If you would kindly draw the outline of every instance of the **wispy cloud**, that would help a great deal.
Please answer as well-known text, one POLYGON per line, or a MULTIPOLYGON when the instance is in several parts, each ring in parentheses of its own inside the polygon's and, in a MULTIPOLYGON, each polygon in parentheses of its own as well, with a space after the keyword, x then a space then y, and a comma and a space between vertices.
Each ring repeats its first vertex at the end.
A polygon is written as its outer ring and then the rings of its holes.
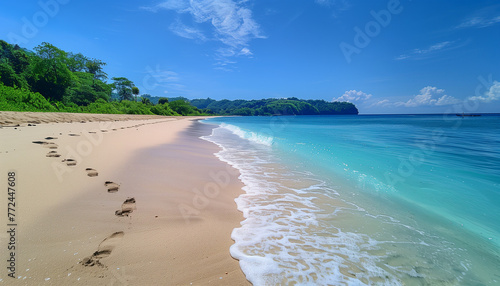
POLYGON ((205 35, 204 35, 202 31, 194 27, 189 27, 184 24, 179 20, 177 20, 177 21, 171 24, 169 28, 172 32, 179 36, 184 38, 197 40, 206 41, 207 39, 205 35))
POLYGON ((487 6, 475 11, 473 11, 464 19, 463 19, 461 23, 454 27, 455 29, 478 28, 484 28, 492 26, 500 23, 500 4, 493 5, 487 6))
POLYGON ((247 48, 245 47, 243 48, 242 48, 238 54, 241 55, 250 56, 254 54, 247 48))
POLYGON ((335 98, 331 101, 345 102, 345 101, 353 103, 354 102, 358 102, 367 100, 371 98, 373 96, 370 94, 368 94, 361 91, 352 90, 348 90, 350 91, 346 91, 341 97, 335 98))
POLYGON ((400 55, 394 59, 399 60, 405 60, 405 59, 421 57, 427 55, 440 51, 446 48, 451 48, 452 46, 455 42, 449 41, 444 41, 432 45, 427 48, 421 49, 415 49, 407 53, 400 55))
POLYGON ((378 101, 369 106, 370 107, 378 106, 382 106, 383 107, 392 105, 390 101, 391 100, 385 99, 378 101))
POLYGON ((492 26, 500 23, 500 4, 493 5, 487 6, 472 12, 457 25, 454 27, 455 29, 476 28, 484 28, 492 26))
MULTIPOLYGON (((224 54, 227 56, 248 56, 252 54, 249 47, 250 41, 257 38, 265 38, 262 33, 259 24, 253 19, 251 10, 245 6, 246 1, 220 0, 168 0, 150 7, 143 7, 143 9, 153 12, 157 12, 161 10, 173 10, 180 14, 189 14, 197 24, 207 23, 211 28, 209 32, 210 37, 225 45, 224 49, 224 53, 217 52, 216 58, 220 57, 224 54)), ((170 26, 173 32, 182 37, 191 39, 206 40, 207 38, 203 32, 195 27, 189 27, 183 24, 178 21, 170 26)))
POLYGON ((421 106, 435 106, 450 105, 460 103, 461 101, 451 96, 445 94, 445 89, 438 89, 437 87, 427 86, 420 90, 420 94, 416 95, 412 98, 405 102, 397 102, 393 104, 396 106, 414 107, 421 106))
POLYGON ((346 0, 315 0, 315 3, 327 7, 332 8, 339 12, 348 10, 351 6, 349 2, 346 0))
POLYGON ((167 0, 153 6, 145 6, 141 7, 142 9, 153 12, 157 12, 162 9, 175 10, 187 10, 189 7, 189 3, 188 1, 176 0, 167 0))
POLYGON ((464 21, 457 26, 456 27, 457 29, 466 28, 483 28, 487 27, 500 23, 500 14, 499 16, 489 17, 490 18, 482 17, 478 17, 480 16, 469 18, 464 21))
POLYGON ((500 82, 496 81, 494 81, 492 85, 490 87, 488 91, 487 91, 482 95, 470 97, 469 100, 479 101, 487 103, 493 101, 500 100, 500 82))

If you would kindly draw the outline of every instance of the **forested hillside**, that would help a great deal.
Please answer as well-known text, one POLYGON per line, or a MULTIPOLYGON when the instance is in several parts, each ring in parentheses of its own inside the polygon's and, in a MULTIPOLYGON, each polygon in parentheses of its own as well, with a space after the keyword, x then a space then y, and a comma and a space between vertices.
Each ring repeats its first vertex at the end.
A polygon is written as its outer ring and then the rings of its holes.
POLYGON ((184 101, 159 104, 154 104, 144 97, 139 97, 139 90, 133 82, 124 77, 111 77, 112 82, 108 83, 108 76, 102 69, 107 64, 100 60, 87 57, 80 53, 76 54, 64 51, 48 43, 43 43, 30 51, 0 40, 0 110, 11 111, 79 112, 96 113, 127 114, 187 115, 202 115, 201 111, 197 108, 184 101))
POLYGON ((358 114, 358 111, 354 104, 347 102, 329 102, 322 100, 302 100, 297 98, 277 99, 245 100, 214 100, 209 98, 207 99, 196 99, 190 101, 192 105, 209 112, 222 115, 242 115, 246 116, 265 115, 331 115, 354 114, 358 114))
POLYGON ((297 98, 277 99, 241 100, 188 99, 183 97, 168 98, 156 97, 146 94, 139 96, 140 92, 133 82, 125 77, 112 77, 108 83, 108 75, 102 70, 106 64, 100 60, 87 57, 80 53, 73 53, 64 51, 48 43, 43 43, 30 51, 0 40, 0 110, 9 111, 81 112, 92 113, 134 114, 181 115, 231 115, 254 116, 287 115, 317 115, 358 114, 358 110, 352 103, 344 102, 327 102, 323 100, 302 100, 297 98))

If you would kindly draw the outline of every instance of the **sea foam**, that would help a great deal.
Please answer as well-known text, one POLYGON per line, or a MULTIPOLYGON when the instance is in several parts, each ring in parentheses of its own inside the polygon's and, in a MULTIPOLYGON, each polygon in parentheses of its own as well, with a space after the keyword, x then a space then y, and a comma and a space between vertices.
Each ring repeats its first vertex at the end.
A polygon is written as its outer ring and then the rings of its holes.
MULTIPOLYGON (((255 285, 282 285, 296 283, 303 285, 335 285, 341 283, 352 285, 360 285, 377 281, 386 285, 399 285, 399 281, 374 263, 379 259, 365 251, 376 247, 377 243, 365 235, 344 232, 338 228, 323 225, 319 218, 324 212, 315 205, 314 191, 324 191, 328 188, 320 180, 303 177, 304 173, 288 171, 269 165, 274 159, 269 145, 252 139, 263 137, 226 125, 213 130, 212 135, 202 138, 217 144, 223 148, 216 156, 236 168, 241 172, 240 180, 245 184, 244 189, 245 193, 235 200, 239 210, 243 212, 245 218, 240 227, 233 230, 232 239, 236 242, 230 249, 231 255, 240 261, 240 265, 248 280, 255 285), (299 188, 292 181, 310 181, 299 188), (290 181, 283 185, 283 178, 290 181), (232 138, 228 132, 238 136, 232 138), (356 266, 352 266, 352 261, 356 261, 356 266)), ((328 195, 338 195, 332 188, 328 195)), ((330 215, 336 214, 334 210, 330 215)))
POLYGON ((401 116, 351 117, 295 117, 280 121, 287 123, 273 127, 273 118, 256 117, 246 118, 218 118, 211 120, 220 123, 206 139, 218 145, 223 149, 215 156, 239 170, 245 191, 235 202, 245 218, 241 226, 231 233, 235 243, 230 249, 231 255, 239 260, 243 272, 254 285, 336 285, 340 284, 355 285, 496 285, 500 279, 498 275, 500 264, 497 243, 499 208, 494 204, 498 197, 498 168, 500 159, 491 146, 500 141, 499 133, 491 130, 500 130, 500 121, 489 120, 485 123, 470 120, 462 123, 465 133, 436 116, 408 117, 401 116), (433 134, 433 127, 447 130, 437 140, 433 134), (400 181, 389 182, 386 175, 397 175, 400 181), (459 146, 470 146, 468 151, 459 146), (409 162, 413 168, 404 168, 409 162))
POLYGON ((246 130, 245 130, 234 125, 222 123, 220 127, 228 130, 243 139, 246 139, 256 143, 261 144, 268 146, 271 146, 273 143, 273 136, 246 130))

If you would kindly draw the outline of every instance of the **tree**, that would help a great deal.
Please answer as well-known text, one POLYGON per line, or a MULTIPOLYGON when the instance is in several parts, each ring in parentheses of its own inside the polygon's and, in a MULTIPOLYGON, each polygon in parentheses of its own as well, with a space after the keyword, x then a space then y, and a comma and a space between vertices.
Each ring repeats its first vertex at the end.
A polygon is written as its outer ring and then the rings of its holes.
POLYGON ((68 69, 72 72, 86 72, 85 68, 88 61, 88 58, 79 53, 78 54, 68 53, 67 60, 66 58, 66 62, 68 69))
POLYGON ((195 99, 191 100, 190 104, 200 109, 204 109, 208 107, 211 103, 216 101, 216 100, 209 98, 205 99, 195 99))
POLYGON ((28 85, 24 77, 21 76, 15 73, 14 69, 8 64, 4 62, 0 62, 0 82, 2 82, 7 86, 22 88, 28 88, 28 85))
POLYGON ((103 81, 107 79, 107 74, 103 71, 103 67, 107 64, 97 59, 88 59, 85 65, 86 71, 86 72, 90 73, 94 75, 94 80, 99 80, 103 81))
POLYGON ((114 80, 115 89, 118 95, 120 101, 127 100, 131 100, 133 99, 132 92, 133 82, 124 77, 113 77, 112 80, 114 80))
POLYGON ((177 101, 173 101, 168 104, 172 110, 179 114, 184 116, 191 115, 200 115, 201 113, 199 109, 193 106, 188 102, 183 100, 175 100, 177 101))
POLYGON ((158 104, 162 104, 167 103, 169 102, 168 98, 161 97, 158 101, 158 104))
POLYGON ((109 93, 111 89, 108 85, 100 81, 97 81, 96 84, 93 84, 93 75, 89 73, 83 72, 74 72, 74 78, 73 85, 69 88, 66 96, 65 96, 63 101, 65 104, 74 103, 80 106, 86 106, 98 99, 102 99, 106 101, 109 99, 109 93))
POLYGON ((139 95, 139 88, 135 86, 133 86, 132 89, 132 94, 135 95, 135 101, 137 101, 137 95, 139 95))
POLYGON ((45 42, 34 48, 37 57, 33 57, 34 64, 33 73, 33 85, 32 83, 33 90, 39 92, 46 97, 57 101, 61 101, 67 89, 70 85, 72 80, 72 74, 66 65, 67 53, 48 43, 45 42))
POLYGON ((152 104, 149 98, 147 97, 143 97, 145 96, 141 97, 141 102, 146 105, 152 105, 152 104))

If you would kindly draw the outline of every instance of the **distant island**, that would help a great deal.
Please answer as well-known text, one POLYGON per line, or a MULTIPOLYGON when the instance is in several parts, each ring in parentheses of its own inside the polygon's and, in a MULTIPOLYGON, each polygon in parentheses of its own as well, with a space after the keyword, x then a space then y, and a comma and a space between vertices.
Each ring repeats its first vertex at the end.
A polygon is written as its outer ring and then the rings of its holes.
POLYGON ((142 94, 132 81, 124 77, 111 77, 112 83, 107 83, 108 76, 102 69, 107 64, 100 60, 87 57, 80 53, 76 54, 64 51, 48 43, 43 43, 31 51, 0 40, 0 111, 69 112, 80 113, 127 114, 142 114, 172 116, 222 115, 259 116, 288 115, 355 115, 359 112, 354 104, 347 102, 328 102, 324 100, 303 100, 294 97, 290 98, 250 100, 239 100, 189 99, 182 97, 159 97, 148 94, 142 94))

